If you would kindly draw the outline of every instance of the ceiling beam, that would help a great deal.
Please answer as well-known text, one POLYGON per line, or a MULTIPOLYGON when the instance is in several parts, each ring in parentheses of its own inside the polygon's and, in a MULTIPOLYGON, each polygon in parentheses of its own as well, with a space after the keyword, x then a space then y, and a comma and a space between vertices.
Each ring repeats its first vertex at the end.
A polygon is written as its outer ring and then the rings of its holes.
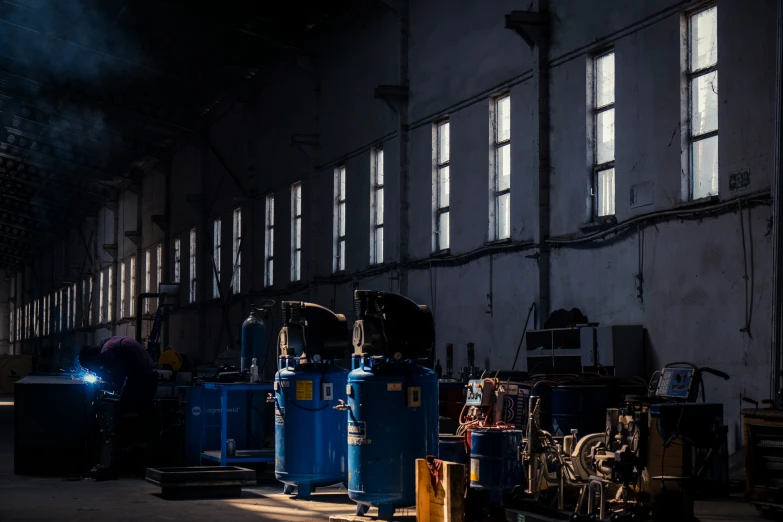
POLYGON ((0 120, 9 132, 17 132, 37 141, 56 140, 63 148, 78 149, 80 154, 95 157, 105 157, 115 155, 139 157, 159 153, 159 146, 123 135, 118 139, 111 140, 111 133, 102 128, 71 119, 61 112, 56 114, 48 110, 37 107, 35 102, 29 102, 18 97, 4 97, 0 90, 0 120))
POLYGON ((16 23, 0 18, 0 25, 5 26, 7 33, 11 33, 11 41, 25 40, 17 45, 25 47, 26 57, 35 59, 35 53, 39 54, 41 59, 51 58, 51 53, 47 50, 53 47, 63 49, 64 52, 78 52, 84 55, 84 60, 89 60, 89 55, 111 61, 162 78, 168 78, 173 81, 212 95, 220 94, 220 90, 214 86, 162 70, 156 69, 115 55, 109 52, 78 43, 56 35, 43 27, 32 27, 16 23))
POLYGON ((17 162, 23 162, 36 168, 82 178, 89 180, 94 180, 98 179, 107 180, 121 178, 121 176, 113 176, 100 170, 87 167, 83 167, 75 163, 69 161, 51 157, 39 152, 32 150, 29 142, 25 144, 24 148, 12 144, 0 142, 0 157, 17 162))
MULTIPOLYGON (((92 199, 96 199, 105 200, 111 198, 111 193, 107 192, 103 194, 93 192, 88 188, 83 188, 71 185, 61 182, 54 178, 45 178, 34 176, 32 180, 28 173, 9 170, 0 166, 0 180, 6 180, 12 183, 19 183, 43 191, 51 193, 56 193, 63 190, 78 196, 88 196, 92 199)), ((3 183, 0 183, 1 188, 3 183)))
POLYGON ((0 126, 0 143, 6 143, 32 154, 36 154, 53 162, 64 162, 79 168, 99 173, 103 176, 112 176, 121 177, 121 171, 119 167, 111 168, 106 163, 105 158, 98 158, 89 151, 75 147, 69 147, 53 144, 51 140, 41 139, 41 135, 36 136, 35 134, 4 126, 0 126))
MULTIPOLYGON (((230 22, 220 15, 220 10, 212 10, 208 15, 187 8, 171 0, 147 0, 151 3, 153 3, 172 11, 183 13, 206 24, 214 25, 216 22, 226 30, 234 31, 240 34, 264 41, 276 48, 287 51, 299 49, 294 45, 281 39, 261 34, 262 31, 268 31, 268 28, 261 28, 256 22, 257 18, 247 16, 240 20, 235 20, 230 22), (245 27, 239 27, 234 25, 238 21, 245 27)), ((289 38, 294 35, 288 34, 289 38)))
MULTIPOLYGON (((197 132, 202 125, 197 117, 188 115, 184 108, 164 107, 125 94, 109 93, 102 91, 87 92, 76 86, 60 86, 52 84, 49 79, 40 77, 24 63, 16 62, 13 58, 3 55, 0 47, 0 72, 4 80, 3 92, 7 96, 28 104, 47 114, 49 120, 55 117, 88 130, 95 125, 84 121, 81 114, 72 106, 84 107, 101 115, 111 117, 108 125, 102 123, 101 128, 97 128, 94 139, 111 146, 106 130, 123 127, 123 142, 142 142, 149 147, 160 147, 144 140, 143 134, 149 134, 150 130, 140 132, 139 127, 155 123, 174 132, 197 132), (121 120, 131 120, 124 127, 121 120), (67 104, 61 102, 66 98, 71 102, 67 104), (129 131, 130 126, 135 131, 132 136, 129 131)), ((39 122, 44 118, 37 118, 39 122)))

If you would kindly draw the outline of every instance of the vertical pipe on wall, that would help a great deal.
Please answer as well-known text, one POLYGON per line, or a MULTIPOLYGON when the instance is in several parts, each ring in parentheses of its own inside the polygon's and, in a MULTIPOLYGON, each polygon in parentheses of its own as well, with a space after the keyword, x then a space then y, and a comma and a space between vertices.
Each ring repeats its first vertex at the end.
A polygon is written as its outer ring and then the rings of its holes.
MULTIPOLYGON (((164 214, 166 221, 164 229, 164 236, 161 255, 165 261, 162 265, 162 277, 165 282, 171 282, 172 278, 171 267, 173 260, 171 256, 171 191, 172 179, 171 167, 172 159, 170 155, 166 158, 165 165, 164 179, 165 184, 164 193, 164 214)), ((169 346, 170 338, 169 311, 168 307, 163 309, 164 319, 162 327, 162 334, 160 350, 161 352, 169 346)))
POLYGON ((111 263, 112 269, 112 280, 108 282, 111 295, 111 300, 107 300, 107 307, 111 303, 112 307, 111 314, 112 321, 110 323, 111 333, 113 337, 117 334, 117 330, 118 316, 118 310, 119 280, 120 276, 119 271, 119 263, 118 259, 121 251, 120 246, 121 242, 119 236, 119 215, 121 207, 120 194, 116 194, 117 202, 114 207, 113 214, 113 239, 112 243, 117 245, 117 250, 111 263))
MULTIPOLYGON (((405 96, 400 101, 399 107, 398 130, 400 152, 399 162, 400 166, 398 181, 400 202, 398 236, 398 251, 399 261, 402 265, 399 274, 399 294, 408 295, 408 272, 404 264, 408 260, 409 250, 409 161, 410 147, 409 124, 409 97, 405 96)), ((409 92, 409 0, 401 0, 399 4, 399 27, 400 33, 399 62, 399 86, 409 92)))
MULTIPOLYGON (((131 290, 134 294, 136 303, 138 303, 142 281, 143 252, 144 238, 143 222, 142 218, 144 187, 144 177, 142 172, 139 172, 136 181, 139 185, 136 197, 136 229, 141 235, 136 244, 134 286, 131 290)), ((130 311, 135 314, 136 328, 136 332, 142 331, 143 321, 142 314, 132 309, 130 311)), ((137 305, 137 309, 142 310, 137 305)))
POLYGON ((783 220, 783 73, 783 0, 777 0, 777 37, 776 60, 776 88, 775 97, 776 105, 775 118, 775 162, 774 185, 773 222, 773 291, 772 305, 773 309, 772 328, 771 364, 770 389, 771 397, 776 398, 780 389, 781 375, 781 364, 783 348, 783 234, 781 227, 783 220))
MULTIPOLYGON (((209 129, 200 144, 201 144, 202 159, 196 182, 196 192, 198 196, 198 208, 195 223, 196 231, 196 303, 202 303, 208 301, 212 290, 213 269, 211 251, 211 232, 209 226, 207 199, 208 190, 207 177, 211 160, 211 153, 209 147, 209 129)), ((209 358, 206 362, 212 362, 215 356, 220 355, 220 346, 221 338, 217 339, 219 349, 214 353, 207 351, 207 333, 209 333, 207 310, 205 306, 198 304, 197 309, 197 319, 199 326, 199 343, 197 360, 203 361, 205 357, 209 358)), ((218 195, 212 194, 213 199, 218 195)))
MULTIPOLYGON (((533 84, 537 97, 537 111, 534 111, 535 131, 537 138, 537 145, 536 150, 538 170, 538 230, 539 256, 538 263, 539 273, 538 296, 538 313, 539 327, 542 327, 550 312, 550 247, 545 243, 550 234, 550 121, 549 94, 549 37, 539 39, 534 54, 533 84)), ((549 16, 549 0, 538 0, 538 11, 546 21, 549 16)))

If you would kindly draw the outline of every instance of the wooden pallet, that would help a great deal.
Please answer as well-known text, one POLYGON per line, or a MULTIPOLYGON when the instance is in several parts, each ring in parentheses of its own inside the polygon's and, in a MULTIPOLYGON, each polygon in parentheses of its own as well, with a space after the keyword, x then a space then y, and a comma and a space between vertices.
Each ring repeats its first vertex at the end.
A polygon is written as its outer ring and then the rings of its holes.
POLYGON ((465 514, 464 494, 465 490, 465 468, 463 464, 448 462, 443 462, 440 473, 439 480, 434 489, 426 459, 416 459, 416 506, 417 522, 464 522, 465 514))

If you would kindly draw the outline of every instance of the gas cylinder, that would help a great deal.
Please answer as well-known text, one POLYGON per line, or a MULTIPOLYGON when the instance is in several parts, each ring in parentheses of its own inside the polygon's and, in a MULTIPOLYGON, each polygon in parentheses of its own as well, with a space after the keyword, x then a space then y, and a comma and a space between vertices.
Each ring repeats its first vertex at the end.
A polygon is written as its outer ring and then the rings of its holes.
MULTIPOLYGON (((265 361, 266 330, 262 315, 264 310, 251 305, 251 313, 244 322, 241 329, 241 340, 240 369, 241 373, 250 372, 251 360, 265 361)), ((265 403, 265 393, 252 393, 251 402, 250 428, 252 445, 255 449, 262 449, 264 438, 263 415, 265 403)), ((259 371, 264 371, 262 366, 259 371)))
POLYGON ((251 361, 254 357, 259 361, 265 361, 265 353, 266 331, 264 322, 262 318, 262 311, 251 304, 251 312, 247 319, 243 322, 241 330, 241 339, 240 372, 250 371, 251 361))
POLYGON ((330 485, 346 481, 347 469, 346 451, 347 425, 344 412, 335 410, 333 406, 346 399, 347 370, 329 362, 301 363, 295 358, 281 358, 274 383, 275 395, 275 477, 287 486, 285 492, 292 493, 292 486, 298 487, 298 498, 309 498, 313 488, 330 485))
POLYGON ((366 512, 366 506, 377 506, 379 520, 391 519, 395 508, 416 505, 415 477, 415 460, 438 454, 438 377, 434 371, 411 361, 391 361, 373 362, 365 359, 362 364, 348 375, 348 492, 350 498, 365 508, 356 510, 366 512))

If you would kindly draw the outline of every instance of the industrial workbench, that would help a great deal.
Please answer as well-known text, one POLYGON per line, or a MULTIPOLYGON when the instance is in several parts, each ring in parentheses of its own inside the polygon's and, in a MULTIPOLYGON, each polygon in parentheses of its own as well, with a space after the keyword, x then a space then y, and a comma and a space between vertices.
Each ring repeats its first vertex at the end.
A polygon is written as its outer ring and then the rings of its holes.
MULTIPOLYGON (((228 393, 233 392, 273 392, 273 383, 269 382, 261 383, 220 383, 208 382, 203 385, 205 389, 220 391, 221 416, 220 427, 221 425, 220 450, 204 449, 203 442, 206 438, 206 414, 202 422, 200 442, 200 449, 202 465, 204 460, 219 462, 221 466, 242 463, 259 463, 274 462, 274 449, 249 450, 243 449, 236 449, 234 456, 227 456, 228 418, 228 393)), ((205 412, 205 397, 203 394, 201 407, 205 412)))

